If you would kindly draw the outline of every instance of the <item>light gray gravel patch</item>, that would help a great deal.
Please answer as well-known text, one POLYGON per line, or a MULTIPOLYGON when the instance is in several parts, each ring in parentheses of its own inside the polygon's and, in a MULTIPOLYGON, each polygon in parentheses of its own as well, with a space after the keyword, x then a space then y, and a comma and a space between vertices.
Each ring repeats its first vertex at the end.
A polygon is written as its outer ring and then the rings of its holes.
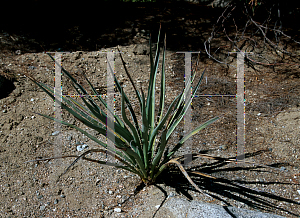
POLYGON ((200 202, 198 201, 189 201, 185 199, 181 198, 169 198, 169 200, 163 205, 162 210, 158 215, 159 218, 164 214, 169 217, 184 218, 188 217, 189 218, 195 218, 193 217, 202 218, 208 218, 206 217, 215 218, 230 218, 234 217, 239 218, 284 218, 283 216, 273 215, 274 214, 265 213, 249 210, 233 207, 225 207, 218 205, 200 202))

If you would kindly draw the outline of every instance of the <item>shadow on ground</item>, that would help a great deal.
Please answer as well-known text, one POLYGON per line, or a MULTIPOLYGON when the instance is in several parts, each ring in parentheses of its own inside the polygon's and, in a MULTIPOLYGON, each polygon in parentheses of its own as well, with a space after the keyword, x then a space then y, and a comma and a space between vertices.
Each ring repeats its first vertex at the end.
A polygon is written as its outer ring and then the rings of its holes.
POLYGON ((16 80, 12 79, 9 79, 5 77, 0 74, 0 100, 9 96, 9 95, 15 88, 15 86, 13 82, 16 80))
MULTIPOLYGON (((223 175, 231 171, 239 172, 240 171, 254 171, 259 173, 270 172, 270 169, 259 166, 247 166, 245 165, 240 167, 236 166, 232 167, 225 167, 229 164, 226 160, 233 158, 218 158, 214 163, 204 164, 200 167, 198 166, 190 168, 187 172, 200 189, 205 191, 214 198, 221 201, 227 206, 232 206, 228 200, 231 199, 249 206, 255 210, 261 210, 273 213, 276 210, 280 210, 293 216, 300 216, 287 209, 280 207, 280 203, 277 204, 271 203, 275 201, 290 204, 300 205, 300 203, 290 199, 255 188, 250 188, 250 185, 254 184, 267 186, 275 184, 292 185, 291 183, 278 182, 252 181, 228 179, 224 177, 222 178, 215 175, 223 175), (214 175, 219 178, 213 179, 206 177, 193 176, 193 171, 196 171, 210 175, 214 175)), ((196 191, 179 170, 176 166, 169 168, 166 173, 162 174, 157 183, 160 189, 165 195, 165 201, 167 198, 166 192, 158 184, 163 184, 175 188, 176 192, 185 196, 190 200, 194 199, 189 193, 190 189, 196 191)), ((258 155, 258 153, 246 154, 246 158, 258 155)), ((276 164, 276 166, 269 166, 272 167, 277 167, 281 164, 276 164)))
POLYGON ((167 33, 168 48, 172 50, 199 50, 209 35, 213 24, 223 10, 198 4, 193 4, 186 2, 172 3, 163 1, 163 3, 104 3, 100 1, 87 1, 83 4, 65 1, 57 5, 54 3, 49 3, 46 8, 42 1, 20 2, 18 3, 4 3, 3 7, 11 11, 10 15, 5 16, 6 22, 2 23, 2 31, 6 31, 10 34, 15 34, 18 38, 10 50, 22 50, 22 52, 67 51, 76 51, 80 50, 89 51, 94 51, 106 47, 111 47, 119 45, 126 45, 138 42, 138 38, 147 38, 148 40, 150 33, 156 36, 161 22, 163 31, 167 33), (23 45, 22 40, 26 40, 26 46, 23 45), (60 15, 55 15, 57 11, 60 15), (7 17, 11 15, 13 19, 7 17))

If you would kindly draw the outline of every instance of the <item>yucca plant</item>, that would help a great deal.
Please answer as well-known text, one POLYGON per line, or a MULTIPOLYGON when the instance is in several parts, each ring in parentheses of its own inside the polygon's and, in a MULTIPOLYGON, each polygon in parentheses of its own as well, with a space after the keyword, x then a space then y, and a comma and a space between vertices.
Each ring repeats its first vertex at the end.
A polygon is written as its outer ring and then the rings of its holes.
MULTIPOLYGON (((45 117, 61 123, 79 131, 101 146, 103 148, 95 149, 91 149, 78 156, 74 155, 68 155, 60 157, 55 157, 35 160, 37 161, 54 159, 66 157, 76 157, 73 163, 65 170, 64 174, 81 158, 87 160, 124 169, 138 175, 146 185, 153 184, 161 173, 166 169, 169 164, 177 164, 182 172, 196 189, 201 191, 192 181, 179 161, 184 156, 175 157, 176 152, 182 147, 185 141, 198 132, 212 123, 219 119, 219 117, 212 118, 185 135, 177 144, 172 146, 168 145, 170 137, 184 116, 189 107, 194 96, 203 78, 204 70, 192 93, 192 98, 186 102, 184 98, 185 94, 191 90, 191 86, 185 87, 181 93, 173 101, 165 113, 165 97, 166 93, 165 82, 165 65, 166 39, 164 39, 163 47, 160 91, 159 106, 157 115, 155 112, 155 87, 158 70, 160 55, 160 32, 159 30, 155 56, 153 58, 151 38, 150 41, 150 65, 151 69, 148 90, 147 94, 137 89, 127 69, 121 54, 120 55, 125 71, 128 76, 135 91, 136 97, 139 103, 141 121, 139 124, 136 114, 133 109, 132 105, 116 77, 114 75, 114 80, 117 88, 121 95, 121 117, 115 115, 112 109, 108 107, 107 103, 97 92, 89 80, 85 77, 94 94, 105 109, 115 117, 115 125, 114 129, 109 129, 106 124, 114 122, 108 115, 107 112, 101 109, 83 87, 73 78, 69 72, 62 68, 62 72, 70 79, 78 94, 82 95, 83 104, 70 97, 63 97, 62 108, 63 108, 88 127, 107 137, 114 137, 115 149, 110 147, 105 143, 77 126, 69 123, 46 115, 40 114, 45 117), (91 159, 85 156, 94 152, 100 152, 105 153, 117 159, 117 163, 91 159), (132 120, 130 121, 125 112, 126 106, 130 113, 132 120)), ((34 82, 55 101, 54 90, 45 84, 37 82, 35 79, 30 77, 34 82)), ((192 82, 195 80, 196 74, 195 72, 192 77, 192 82)), ((53 56, 49 56, 54 60, 53 56)))

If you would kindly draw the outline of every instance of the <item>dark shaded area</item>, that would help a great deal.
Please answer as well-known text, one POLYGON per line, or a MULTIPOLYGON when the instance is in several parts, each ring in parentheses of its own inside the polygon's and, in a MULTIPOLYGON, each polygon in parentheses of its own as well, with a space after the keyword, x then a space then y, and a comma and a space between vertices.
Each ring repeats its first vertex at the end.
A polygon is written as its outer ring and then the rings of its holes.
MULTIPOLYGON (((27 52, 56 51, 74 51, 79 50, 90 51, 94 51, 104 47, 110 47, 118 45, 125 45, 133 43, 137 35, 148 38, 150 33, 156 35, 159 27, 159 23, 162 22, 162 30, 167 33, 168 48, 174 50, 202 50, 204 41, 208 38, 213 25, 224 10, 223 8, 214 8, 198 3, 191 3, 183 1, 159 1, 156 3, 123 3, 119 1, 91 1, 77 2, 71 1, 47 2, 39 0, 32 0, 30 1, 9 1, 1 2, 2 13, 1 14, 1 30, 21 37, 11 49, 27 52), (25 40, 26 47, 23 46, 25 40)), ((290 27, 290 35, 298 32, 299 26, 298 22, 289 22, 299 18, 298 3, 286 4, 282 1, 278 0, 276 4, 280 5, 282 18, 284 27, 290 27)), ((258 7, 255 17, 259 20, 264 20, 268 14, 263 10, 270 7, 274 8, 273 13, 276 15, 275 7, 264 1, 264 7, 258 7)), ((235 14, 235 19, 238 23, 242 16, 243 10, 236 10, 241 12, 235 14)), ((241 1, 237 0, 234 2, 238 3, 241 1)), ((234 25, 232 31, 235 31, 234 25)))
POLYGON ((104 47, 110 47, 118 45, 127 45, 137 41, 135 36, 143 37, 148 39, 151 32, 155 37, 159 28, 159 24, 162 23, 162 29, 167 35, 167 45, 169 49, 178 50, 198 50, 202 47, 204 41, 208 36, 208 31, 212 26, 214 20, 216 20, 222 10, 198 4, 194 4, 186 2, 173 2, 161 1, 158 3, 121 3, 97 1, 84 1, 84 4, 72 1, 65 1, 57 3, 51 2, 45 4, 44 1, 20 1, 14 2, 8 1, 2 4, 3 8, 8 9, 7 13, 2 14, 4 22, 2 22, 2 31, 21 36, 19 40, 15 44, 12 50, 23 50, 23 52, 60 51, 74 51, 79 50, 90 51, 94 51, 104 47), (26 43, 26 47, 20 47, 26 43))
MULTIPOLYGON (((162 29, 167 35, 167 48, 176 51, 184 50, 187 51, 193 50, 194 51, 203 50, 203 43, 209 36, 213 26, 223 11, 223 8, 213 8, 202 3, 191 3, 183 1, 157 1, 157 3, 123 3, 119 1, 92 1, 76 2, 72 1, 46 2, 39 0, 32 0, 30 1, 7 1, 0 3, 3 10, 1 21, 1 30, 15 35, 20 36, 13 47, 8 50, 20 50, 24 52, 63 51, 93 51, 108 47, 112 47, 118 45, 127 45, 133 43, 138 43, 138 38, 149 38, 149 34, 156 36, 159 28, 159 24, 162 23, 162 29)), ((282 9, 283 27, 290 27, 290 34, 298 32, 298 23, 288 21, 297 19, 299 15, 296 5, 291 8, 289 4, 282 4, 282 1, 277 1, 282 9)), ((272 6, 267 6, 257 10, 256 14, 257 20, 265 19, 267 15, 264 9, 272 6)), ((242 18, 243 10, 235 10, 241 12, 234 15, 237 22, 242 18)), ((2 44, 1 49, 5 49, 5 45, 2 44)), ((234 25, 232 31, 235 31, 234 25)))
POLYGON ((8 79, 3 76, 0 75, 0 99, 2 99, 8 97, 11 92, 16 88, 13 82, 15 81, 8 79))

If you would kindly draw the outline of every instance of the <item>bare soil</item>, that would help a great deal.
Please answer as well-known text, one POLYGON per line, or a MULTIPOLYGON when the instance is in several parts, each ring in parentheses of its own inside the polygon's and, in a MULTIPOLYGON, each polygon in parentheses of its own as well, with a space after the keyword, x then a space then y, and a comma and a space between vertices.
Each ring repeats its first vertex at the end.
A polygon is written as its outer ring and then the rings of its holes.
MULTIPOLYGON (((54 122, 35 114, 39 113, 54 116, 54 102, 26 77, 21 73, 26 72, 42 82, 54 86, 54 64, 46 54, 41 52, 16 54, 14 49, 1 52, 1 72, 13 77, 14 90, 0 100, 0 161, 1 174, 0 195, 0 217, 167 217, 158 208, 168 197, 181 197, 223 205, 262 211, 289 217, 300 217, 300 171, 299 167, 300 161, 300 85, 299 67, 283 65, 276 73, 272 69, 262 68, 258 71, 245 67, 245 152, 246 160, 257 164, 225 163, 223 158, 236 158, 236 97, 194 97, 192 105, 192 126, 195 127, 214 116, 225 115, 224 117, 193 137, 191 145, 180 150, 177 155, 193 152, 212 155, 221 159, 213 160, 202 158, 189 167, 189 172, 196 170, 218 178, 218 179, 196 176, 192 177, 198 186, 212 195, 213 199, 196 191, 175 167, 170 167, 159 180, 157 186, 144 187, 138 177, 127 172, 81 160, 65 175, 56 183, 58 177, 74 159, 68 158, 57 160, 24 163, 29 160, 55 156, 58 147, 62 154, 82 154, 77 149, 78 145, 86 144, 90 150, 99 146, 75 130, 64 126, 60 134, 62 140, 58 143, 55 134, 54 122), (115 212, 114 208, 120 208, 123 212, 115 212), (258 166, 260 163, 274 168, 258 166)), ((79 78, 80 72, 84 72, 92 83, 103 95, 106 91, 106 51, 118 51, 115 46, 95 52, 78 51, 63 55, 62 66, 79 78)), ((198 94, 236 94, 235 68, 227 68, 206 58, 201 58, 197 71, 196 82, 206 66, 206 75, 198 94)), ((138 87, 142 86, 146 91, 149 73, 149 52, 146 41, 141 36, 138 42, 127 46, 119 46, 131 74, 138 87)), ((184 55, 168 50, 166 55, 167 95, 167 107, 184 86, 184 55)), ((116 54, 115 65, 116 75, 136 109, 138 105, 135 95, 123 68, 120 58, 116 54)), ((170 144, 174 144, 184 133, 183 122, 174 134, 170 144)), ((76 94, 69 87, 63 75, 63 94, 76 94)), ((78 121, 64 111, 63 118, 71 123, 82 126, 78 121)), ((116 96, 116 114, 120 114, 119 96, 116 96)), ((105 160, 106 156, 99 154, 90 154, 93 158, 105 160)), ((12 40, 9 35, 2 34, 2 40, 12 40)), ((197 54, 193 58, 193 66, 195 66, 197 54)))

